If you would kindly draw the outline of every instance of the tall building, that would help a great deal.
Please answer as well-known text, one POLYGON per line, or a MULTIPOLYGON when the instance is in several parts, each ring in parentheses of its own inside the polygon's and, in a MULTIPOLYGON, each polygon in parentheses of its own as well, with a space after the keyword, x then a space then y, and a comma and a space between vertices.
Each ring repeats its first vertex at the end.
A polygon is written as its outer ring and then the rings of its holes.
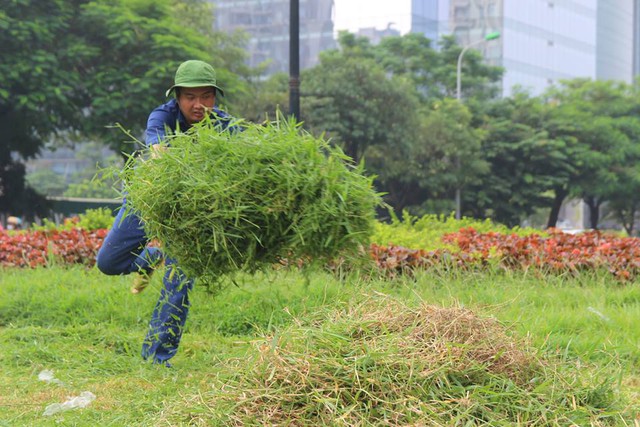
POLYGON ((597 10, 597 27, 596 78, 604 80, 622 80, 630 83, 634 75, 634 46, 636 42, 635 37, 635 11, 638 2, 634 0, 619 1, 607 0, 599 0, 597 10))
POLYGON ((640 0, 633 0, 634 6, 634 11, 633 15, 634 23, 633 37, 634 43, 633 52, 634 50, 633 61, 633 73, 634 77, 640 75, 640 0))
POLYGON ((442 14, 441 11, 444 11, 446 5, 442 5, 437 1, 430 1, 412 0, 411 11, 411 32, 424 34, 428 38, 435 42, 439 36, 447 31, 442 28, 448 21, 448 16, 442 14))
MULTIPOLYGON (((268 62, 266 73, 289 72, 289 22, 290 4, 289 0, 210 0, 214 5, 216 30, 230 32, 240 29, 246 31, 250 38, 247 48, 249 55, 248 65, 254 67, 268 62)), ((336 47, 333 32, 333 0, 299 0, 300 30, 300 69, 308 68, 317 64, 320 51, 336 47)))
POLYGON ((412 32, 421 32, 433 39, 453 33, 462 46, 481 41, 485 35, 495 31, 500 32, 501 38, 490 42, 478 44, 476 48, 482 52, 489 63, 502 66, 505 70, 502 85, 503 95, 510 95, 515 86, 521 86, 536 95, 558 80, 585 77, 595 79, 614 79, 630 82, 640 69, 640 60, 638 52, 640 0, 412 0, 412 32))

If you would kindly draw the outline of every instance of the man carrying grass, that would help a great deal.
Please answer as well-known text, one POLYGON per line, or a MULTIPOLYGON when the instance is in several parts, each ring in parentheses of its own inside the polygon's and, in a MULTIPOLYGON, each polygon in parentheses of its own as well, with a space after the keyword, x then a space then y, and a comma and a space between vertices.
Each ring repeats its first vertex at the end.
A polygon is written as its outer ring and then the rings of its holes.
MULTIPOLYGON (((144 231, 141 219, 132 212, 127 212, 125 199, 112 228, 107 235, 97 256, 97 267, 106 275, 137 274, 132 291, 139 294, 148 283, 150 276, 157 267, 164 261, 167 267, 163 279, 163 289, 153 312, 148 331, 142 347, 142 357, 160 364, 169 365, 168 360, 176 354, 189 309, 189 292, 193 286, 193 280, 185 277, 173 259, 164 257, 160 249, 148 246, 149 240, 144 231)), ((215 107, 216 95, 224 93, 216 84, 215 70, 208 64, 198 60, 189 60, 181 64, 176 71, 174 84, 166 93, 167 98, 173 93, 175 97, 152 111, 148 119, 144 142, 159 153, 162 148, 160 144, 168 133, 183 132, 206 117, 211 117, 215 125, 224 131, 229 125, 231 117, 215 107)))

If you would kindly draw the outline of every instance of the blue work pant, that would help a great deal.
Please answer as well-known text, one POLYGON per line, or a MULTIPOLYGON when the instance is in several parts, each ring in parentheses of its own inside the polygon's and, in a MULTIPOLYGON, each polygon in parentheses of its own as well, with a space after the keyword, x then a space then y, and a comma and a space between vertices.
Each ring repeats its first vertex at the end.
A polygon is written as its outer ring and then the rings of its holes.
POLYGON ((147 334, 142 347, 142 357, 146 359, 151 358, 154 363, 164 364, 176 353, 186 321, 189 309, 189 293, 193 286, 193 281, 187 279, 181 271, 175 265, 175 260, 165 257, 159 248, 147 247, 148 239, 144 231, 141 219, 132 212, 126 212, 125 202, 116 217, 112 228, 107 235, 97 255, 96 263, 99 270, 108 275, 120 275, 134 273, 148 274, 164 259, 166 267, 163 279, 163 288, 159 299, 154 309, 147 334))

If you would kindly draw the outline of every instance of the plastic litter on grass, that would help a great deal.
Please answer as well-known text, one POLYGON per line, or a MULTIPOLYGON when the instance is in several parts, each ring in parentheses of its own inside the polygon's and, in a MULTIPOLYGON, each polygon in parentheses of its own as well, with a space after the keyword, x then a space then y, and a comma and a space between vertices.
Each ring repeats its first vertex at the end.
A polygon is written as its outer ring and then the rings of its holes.
POLYGON ((88 406, 96 397, 92 392, 88 391, 84 391, 78 396, 71 397, 63 403, 54 403, 47 406, 44 411, 43 416, 50 416, 61 412, 79 408, 84 408, 88 406))

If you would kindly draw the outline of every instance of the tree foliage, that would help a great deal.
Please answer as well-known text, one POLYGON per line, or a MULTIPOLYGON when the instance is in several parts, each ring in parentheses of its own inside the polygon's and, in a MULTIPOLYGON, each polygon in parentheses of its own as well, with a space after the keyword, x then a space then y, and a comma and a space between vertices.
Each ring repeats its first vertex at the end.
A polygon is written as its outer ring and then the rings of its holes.
MULTIPOLYGON (((317 132, 325 132, 353 158, 366 160, 368 170, 377 176, 376 183, 397 212, 407 209, 414 213, 448 213, 453 209, 453 194, 456 188, 462 189, 464 215, 490 219, 515 226, 535 212, 548 211, 547 226, 556 226, 563 203, 570 198, 582 198, 589 207, 592 228, 598 227, 600 210, 606 203, 617 218, 631 232, 640 193, 638 168, 640 127, 638 87, 618 82, 601 82, 579 79, 563 82, 537 97, 516 88, 512 96, 497 99, 501 68, 486 65, 477 51, 469 50, 464 58, 462 72, 463 106, 451 99, 455 95, 457 62, 461 49, 452 38, 444 38, 436 50, 432 41, 419 34, 385 38, 375 47, 367 39, 347 33, 340 33, 338 50, 323 52, 319 66, 302 73, 303 117, 305 125, 317 132)), ((279 93, 281 97, 287 88, 282 78, 279 93)))
POLYGON ((486 132, 481 156, 490 164, 490 172, 481 179, 473 182, 465 200, 470 208, 470 215, 489 218, 511 226, 519 224, 523 218, 533 213, 537 208, 550 207, 554 201, 553 190, 563 182, 572 167, 572 159, 569 152, 571 140, 551 136, 545 125, 548 119, 548 109, 540 98, 530 96, 522 91, 511 97, 493 101, 487 108, 482 125, 486 132))
MULTIPOLYGON (((379 45, 374 48, 374 57, 383 67, 387 71, 397 76, 405 76, 413 82, 417 91, 425 101, 430 101, 456 97, 457 63, 462 47, 457 44, 453 36, 445 36, 439 42, 439 47, 433 46, 433 41, 418 33, 411 33, 401 37, 389 37, 382 39, 379 45)), ((461 75, 461 84, 463 98, 484 101, 491 99, 498 95, 499 88, 497 84, 503 73, 502 68, 488 65, 484 62, 482 55, 477 50, 471 50, 465 53, 461 75)))
POLYGON ((471 126, 472 115, 468 108, 454 99, 433 102, 431 108, 423 107, 417 113, 417 123, 412 143, 407 145, 406 151, 400 156, 396 153, 397 147, 381 145, 385 149, 377 152, 378 168, 381 181, 389 193, 388 200, 398 213, 409 207, 416 214, 433 213, 448 214, 454 210, 454 196, 456 189, 463 189, 471 183, 479 181, 488 171, 488 165, 481 153, 481 145, 485 132, 471 126), (396 163, 389 163, 390 158, 396 163))
POLYGON ((303 103, 303 115, 305 123, 312 129, 320 129, 327 132, 335 144, 341 145, 347 155, 358 162, 365 156, 369 148, 377 144, 397 146, 406 141, 406 131, 410 129, 411 120, 417 104, 410 88, 402 80, 387 76, 384 70, 371 59, 361 58, 345 53, 334 53, 323 55, 319 65, 304 74, 302 82, 302 90, 305 95, 303 103))
MULTIPOLYGON (((456 102, 443 101, 443 97, 455 90, 456 59, 461 50, 449 38, 440 51, 436 50, 429 39, 417 34, 386 38, 376 47, 365 38, 342 32, 339 37, 339 49, 321 53, 320 65, 302 74, 303 116, 305 125, 317 131, 326 131, 334 143, 340 144, 348 155, 357 161, 364 158, 369 171, 378 176, 377 184, 381 190, 388 193, 387 201, 399 212, 406 208, 422 213, 429 201, 445 200, 435 205, 452 207, 453 188, 475 178, 484 170, 486 165, 478 155, 482 131, 473 128, 470 112, 456 102), (452 166, 454 157, 464 158, 463 169, 452 166), (452 128, 443 125, 442 120, 450 124, 452 128), (434 137, 435 132, 445 139, 434 137)), ((495 81, 502 70, 481 64, 477 53, 470 52, 469 65, 479 78, 469 82, 469 92, 491 96, 491 89, 486 86, 486 81, 495 81)))
POLYGON ((572 155, 576 167, 566 177, 565 186, 568 195, 583 199, 589 209, 590 226, 594 229, 598 228, 601 209, 605 203, 615 200, 619 218, 628 216, 627 224, 632 229, 628 210, 636 211, 632 207, 640 201, 640 196, 631 196, 640 193, 636 178, 640 149, 637 143, 640 136, 640 120, 637 115, 638 110, 637 91, 633 86, 622 82, 604 81, 593 81, 586 79, 577 79, 564 82, 559 86, 551 89, 545 95, 547 103, 553 106, 553 120, 546 125, 558 134, 576 140, 572 155), (554 128, 560 122, 561 126, 554 128))
POLYGON ((272 120, 277 117, 278 111, 288 111, 289 105, 289 76, 285 73, 277 73, 270 76, 265 80, 261 81, 251 80, 251 97, 243 103, 241 110, 242 116, 248 120, 259 122, 267 120, 272 120))
POLYGON ((33 158, 50 135, 73 130, 105 142, 117 151, 131 152, 135 149, 113 125, 118 122, 135 134, 141 134, 150 110, 162 101, 164 92, 172 83, 173 75, 179 63, 186 59, 196 58, 211 62, 218 68, 220 84, 231 92, 245 93, 242 77, 249 71, 242 63, 244 54, 239 45, 241 38, 214 33, 212 29, 213 16, 210 4, 203 0, 184 0, 180 2, 164 0, 12 0, 4 2, 0 14, 0 44, 3 50, 0 73, 3 77, 0 89, 0 124, 3 130, 0 140, 0 211, 14 211, 19 214, 27 208, 21 196, 24 174, 20 158, 33 158))

